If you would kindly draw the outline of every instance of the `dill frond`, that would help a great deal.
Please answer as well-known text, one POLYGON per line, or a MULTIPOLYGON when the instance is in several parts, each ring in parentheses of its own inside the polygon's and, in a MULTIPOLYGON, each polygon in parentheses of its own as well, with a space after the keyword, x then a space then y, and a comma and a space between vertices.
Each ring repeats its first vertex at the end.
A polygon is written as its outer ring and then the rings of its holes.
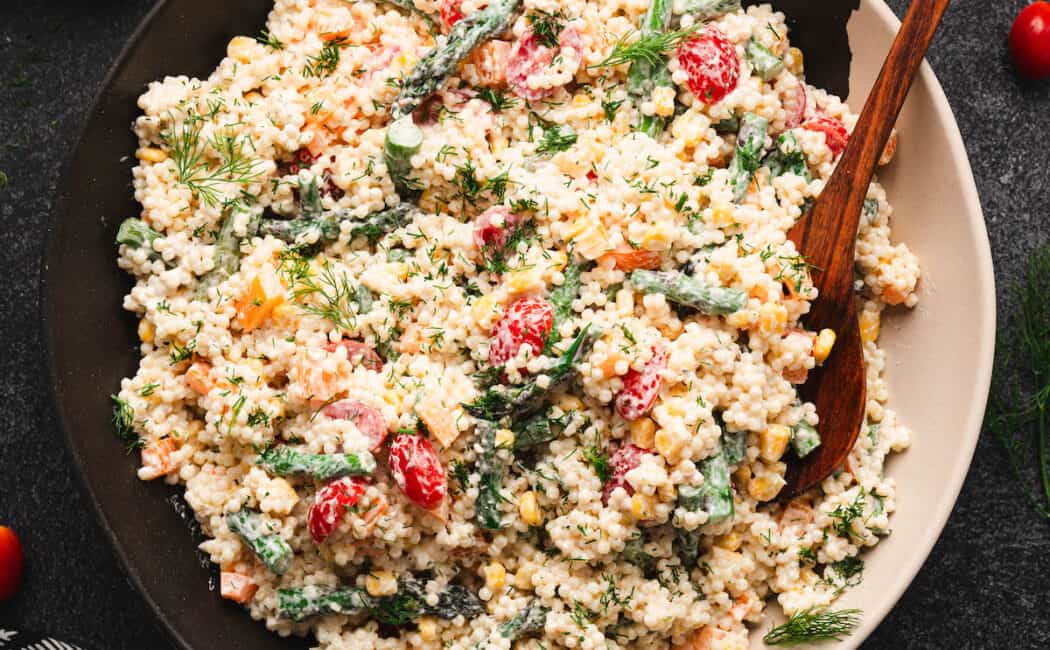
POLYGON ((250 138, 234 135, 230 129, 233 125, 218 128, 211 140, 203 140, 204 118, 190 111, 181 123, 162 135, 162 140, 167 146, 176 168, 177 181, 187 187, 204 204, 214 206, 223 203, 227 198, 222 191, 224 184, 236 185, 239 192, 262 175, 257 168, 260 162, 249 155, 255 151, 250 138), (209 147, 218 158, 217 164, 213 164, 208 157, 209 147))
POLYGON ((637 61, 644 61, 654 66, 660 65, 668 52, 674 48, 683 40, 701 27, 704 23, 698 23, 688 28, 675 31, 654 33, 650 35, 645 35, 636 30, 625 35, 617 41, 609 55, 603 61, 588 67, 592 68, 605 67, 612 67, 637 61), (637 34, 639 38, 631 43, 631 39, 637 34))
POLYGON ((826 640, 840 640, 844 636, 848 636, 860 622, 862 611, 857 609, 848 609, 836 611, 825 611, 815 607, 807 609, 796 614, 783 624, 774 628, 762 638, 767 645, 789 646, 808 642, 826 640))

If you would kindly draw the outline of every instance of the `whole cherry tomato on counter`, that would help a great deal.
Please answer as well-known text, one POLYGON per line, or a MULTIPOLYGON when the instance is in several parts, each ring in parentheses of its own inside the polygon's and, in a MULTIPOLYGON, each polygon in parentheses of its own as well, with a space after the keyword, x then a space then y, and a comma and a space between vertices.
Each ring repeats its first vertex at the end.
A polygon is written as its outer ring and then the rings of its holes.
POLYGON ((23 553, 21 544, 15 533, 8 527, 0 526, 0 601, 7 600, 13 597, 21 584, 23 572, 23 553))
POLYGON ((1029 5, 1021 11, 1014 23, 1009 36, 1010 51, 1015 65, 1022 74, 1033 79, 1042 79, 1050 76, 1050 2, 1040 1, 1029 5))

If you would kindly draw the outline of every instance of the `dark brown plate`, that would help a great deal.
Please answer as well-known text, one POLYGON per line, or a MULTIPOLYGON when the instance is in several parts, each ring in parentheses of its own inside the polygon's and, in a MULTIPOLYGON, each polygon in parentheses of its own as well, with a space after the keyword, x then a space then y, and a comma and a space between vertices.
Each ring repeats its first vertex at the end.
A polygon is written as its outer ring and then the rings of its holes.
MULTIPOLYGON (((101 523, 131 579, 177 647, 197 649, 254 650, 306 648, 302 640, 282 639, 248 616, 242 608, 221 600, 215 588, 216 569, 195 550, 200 536, 178 490, 157 482, 143 483, 136 478, 137 456, 127 456, 112 431, 110 394, 117 392, 121 378, 134 374, 139 356, 134 317, 120 307, 132 281, 116 267, 115 233, 122 219, 141 213, 130 188, 136 144, 130 125, 139 113, 135 102, 148 83, 168 75, 207 76, 224 55, 226 44, 234 34, 258 34, 272 5, 267 0, 169 0, 160 2, 139 27, 104 83, 76 148, 66 165, 51 224, 43 274, 44 318, 52 361, 53 390, 68 442, 101 523)), ((805 53, 809 81, 844 96, 848 93, 849 52, 844 22, 859 0, 784 0, 773 3, 794 18, 793 40, 805 53)))

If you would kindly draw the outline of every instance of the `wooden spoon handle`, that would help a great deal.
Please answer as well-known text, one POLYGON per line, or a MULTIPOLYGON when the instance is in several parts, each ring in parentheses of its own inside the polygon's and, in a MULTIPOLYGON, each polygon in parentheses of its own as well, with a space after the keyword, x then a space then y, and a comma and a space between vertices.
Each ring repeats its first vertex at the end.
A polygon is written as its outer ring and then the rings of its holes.
MULTIPOLYGON (((870 181, 917 73, 950 0, 913 0, 901 27, 834 173, 822 192, 819 203, 835 206, 837 212, 830 227, 826 219, 808 217, 799 223, 791 237, 796 243, 804 241, 807 260, 818 269, 852 268, 856 233, 870 181)), ((852 273, 831 273, 842 280, 833 287, 821 286, 822 299, 839 300, 851 292, 852 273)))

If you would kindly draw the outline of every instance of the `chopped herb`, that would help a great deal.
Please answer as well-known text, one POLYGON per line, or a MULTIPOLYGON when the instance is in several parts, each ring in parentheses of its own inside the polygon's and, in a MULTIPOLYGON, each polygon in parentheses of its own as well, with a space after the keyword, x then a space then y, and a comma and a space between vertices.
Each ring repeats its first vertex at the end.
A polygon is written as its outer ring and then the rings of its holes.
POLYGON ((283 50, 285 47, 284 43, 274 36, 270 31, 263 29, 256 38, 257 41, 273 50, 283 50))
POLYGON ((249 156, 249 151, 254 152, 254 146, 248 136, 237 136, 225 127, 217 129, 210 142, 202 142, 203 118, 193 113, 188 113, 181 125, 161 134, 162 141, 168 146, 170 158, 174 162, 177 181, 186 186, 204 205, 215 206, 228 199, 220 194, 223 184, 229 183, 240 186, 242 190, 260 177, 259 161, 249 156), (209 147, 219 154, 219 162, 215 167, 204 157, 209 147))
POLYGON ((323 78, 328 76, 336 70, 340 61, 340 50, 349 44, 343 39, 337 39, 325 43, 318 55, 308 57, 307 62, 303 69, 302 73, 304 77, 310 77, 323 78))
POLYGON ((610 122, 614 121, 617 111, 626 100, 619 100, 615 101, 603 101, 601 104, 605 119, 610 122))
POLYGON ((493 112, 499 112, 517 105, 518 101, 505 89, 484 87, 477 90, 478 97, 489 103, 493 112))
POLYGON ((326 258, 322 263, 321 271, 317 279, 308 274, 299 278, 292 287, 294 301, 306 312, 326 319, 345 332, 356 328, 356 313, 350 306, 355 303, 360 310, 360 297, 356 288, 350 284, 345 271, 336 271, 326 258), (313 298, 311 302, 306 301, 313 298))
POLYGON ((848 636, 860 622, 861 611, 857 609, 850 609, 828 612, 815 607, 807 609, 796 614, 783 624, 772 629, 763 639, 766 644, 787 646, 815 641, 830 640, 840 640, 844 636, 848 636))
POLYGON ((553 48, 559 47, 559 36, 564 27, 560 19, 564 16, 559 12, 551 13, 538 9, 527 16, 534 33, 537 37, 540 43, 546 47, 553 48))
POLYGON ((555 124, 544 130, 543 135, 539 144, 536 149, 536 154, 552 154, 565 151, 574 145, 577 141, 577 134, 567 125, 559 125, 555 124))
POLYGON ((644 34, 636 31, 627 34, 617 41, 608 57, 599 63, 588 67, 592 68, 603 67, 611 67, 638 61, 644 61, 654 66, 662 65, 664 56, 684 39, 705 24, 701 22, 686 29, 675 31, 644 34), (634 34, 639 34, 639 39, 633 42, 628 42, 634 34))
POLYGON ((114 403, 112 421, 117 436, 125 446, 126 452, 129 453, 134 450, 143 447, 144 443, 134 430, 134 412, 130 405, 116 395, 111 395, 111 398, 114 403))
POLYGON ((159 383, 150 383, 143 387, 139 392, 140 396, 145 397, 151 396, 159 386, 159 383))
POLYGON ((583 454, 583 458, 592 469, 603 484, 607 482, 612 476, 612 471, 609 456, 600 444, 600 440, 596 440, 595 444, 584 448, 583 454))
POLYGON ((170 360, 170 365, 175 365, 181 362, 188 360, 192 357, 196 347, 196 340, 192 338, 184 347, 180 347, 177 341, 172 341, 171 345, 170 360))
POLYGON ((866 500, 866 493, 862 488, 853 502, 847 505, 840 505, 828 515, 835 520, 832 525, 835 533, 841 537, 848 539, 852 539, 856 534, 853 529, 853 522, 859 519, 863 516, 863 511, 866 500))

